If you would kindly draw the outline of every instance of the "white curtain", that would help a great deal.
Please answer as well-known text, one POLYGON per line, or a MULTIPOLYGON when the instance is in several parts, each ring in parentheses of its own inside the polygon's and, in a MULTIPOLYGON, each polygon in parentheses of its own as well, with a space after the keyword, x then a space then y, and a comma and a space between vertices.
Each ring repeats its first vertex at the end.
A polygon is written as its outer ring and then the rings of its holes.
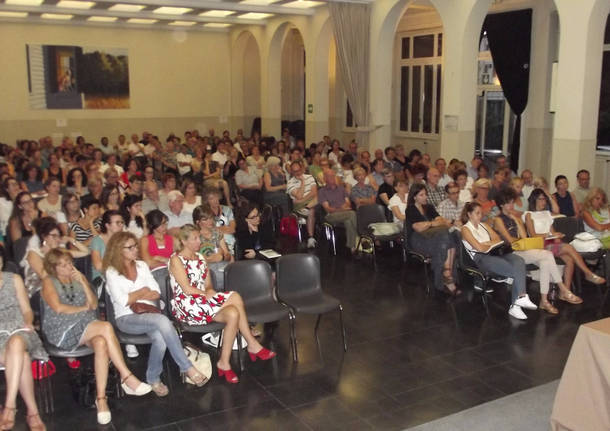
POLYGON ((355 121, 358 125, 356 139, 364 148, 368 147, 369 129, 369 49, 370 19, 371 9, 369 4, 330 2, 328 3, 336 44, 339 63, 339 71, 343 81, 344 87, 355 121))

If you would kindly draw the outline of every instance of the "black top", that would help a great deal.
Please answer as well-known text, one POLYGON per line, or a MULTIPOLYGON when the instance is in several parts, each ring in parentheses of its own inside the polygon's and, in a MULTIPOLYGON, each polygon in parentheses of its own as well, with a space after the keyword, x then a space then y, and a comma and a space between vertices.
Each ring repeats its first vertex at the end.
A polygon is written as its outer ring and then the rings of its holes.
POLYGON ((258 231, 250 232, 247 228, 235 230, 236 243, 238 247, 236 250, 236 257, 238 260, 244 258, 246 250, 251 249, 255 250, 257 252, 264 249, 273 248, 275 244, 271 233, 268 228, 265 228, 265 225, 260 225, 258 231))
POLYGON ((516 222, 510 217, 502 213, 500 213, 499 217, 503 222, 506 229, 511 236, 518 239, 519 237, 518 227, 516 222))
POLYGON ((568 192, 565 197, 561 197, 557 192, 553 193, 553 194, 558 204, 560 210, 560 214, 562 214, 568 217, 572 217, 576 215, 575 214, 574 207, 571 194, 568 192))
POLYGON ((387 194, 388 199, 393 198, 391 197, 395 194, 395 190, 393 186, 389 184, 384 181, 379 187, 378 189, 377 198, 376 200, 378 204, 386 206, 388 205, 382 201, 379 196, 380 194, 385 193, 387 194))
POLYGON ((424 214, 420 213, 420 212, 415 205, 408 206, 405 212, 406 221, 407 235, 410 236, 413 232, 412 224, 419 222, 431 221, 440 216, 436 210, 433 205, 427 204, 423 206, 424 214))

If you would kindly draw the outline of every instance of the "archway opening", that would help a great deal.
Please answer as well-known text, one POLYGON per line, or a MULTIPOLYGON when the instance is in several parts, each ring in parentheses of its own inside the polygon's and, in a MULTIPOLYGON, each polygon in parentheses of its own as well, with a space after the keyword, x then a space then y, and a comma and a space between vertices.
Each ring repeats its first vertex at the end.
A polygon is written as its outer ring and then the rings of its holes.
POLYGON ((305 48, 302 36, 298 29, 294 28, 289 28, 285 35, 281 53, 281 122, 282 130, 289 129, 292 136, 298 139, 304 139, 305 133, 305 96, 306 92, 305 81, 305 48))

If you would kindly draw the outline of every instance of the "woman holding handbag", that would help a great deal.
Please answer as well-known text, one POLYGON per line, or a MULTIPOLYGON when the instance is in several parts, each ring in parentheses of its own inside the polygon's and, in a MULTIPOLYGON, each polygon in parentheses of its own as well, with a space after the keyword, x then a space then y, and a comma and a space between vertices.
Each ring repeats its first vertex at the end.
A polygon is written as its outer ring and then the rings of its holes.
POLYGON ((551 251, 556 256, 560 257, 565 262, 564 279, 565 286, 571 286, 574 269, 574 264, 584 273, 587 280, 595 284, 605 284, 606 280, 592 272, 585 263, 580 254, 576 251, 572 245, 562 242, 561 239, 564 235, 554 230, 553 225, 554 220, 551 213, 552 204, 545 191, 541 189, 534 189, 528 198, 529 210, 523 216, 528 235, 530 237, 544 237, 542 238, 554 237, 545 241, 545 248, 551 251))
MULTIPOLYGON (((575 304, 582 303, 582 299, 572 293, 563 282, 561 274, 551 251, 540 248, 518 251, 513 252, 522 258, 526 264, 533 264, 538 266, 540 275, 539 278, 541 297, 538 307, 550 314, 555 315, 559 313, 558 309, 551 304, 548 300, 549 287, 551 282, 556 283, 560 290, 560 297, 565 298, 566 301, 575 304)), ((500 215, 494 219, 494 228, 506 242, 511 244, 522 238, 528 238, 524 224, 518 217, 514 215, 514 205, 516 194, 512 189, 506 189, 498 194, 496 198, 496 203, 500 209, 500 215)))
POLYGON ((138 243, 135 235, 129 232, 118 232, 111 237, 107 245, 102 267, 106 270, 106 287, 113 304, 117 327, 122 331, 131 334, 147 334, 152 340, 146 375, 146 379, 157 396, 166 396, 170 390, 159 380, 163 369, 162 360, 167 349, 182 372, 197 386, 202 386, 208 381, 192 364, 185 354, 179 337, 172 323, 155 305, 160 298, 160 289, 145 261, 138 260, 138 243))

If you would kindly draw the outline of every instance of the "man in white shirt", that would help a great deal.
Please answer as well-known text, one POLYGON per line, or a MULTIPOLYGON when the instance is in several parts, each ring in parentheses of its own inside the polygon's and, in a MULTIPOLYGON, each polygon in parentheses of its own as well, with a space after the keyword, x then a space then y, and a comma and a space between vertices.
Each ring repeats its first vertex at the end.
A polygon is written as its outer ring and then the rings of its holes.
POLYGON ((443 187, 443 188, 448 184, 454 180, 447 174, 446 169, 446 163, 445 159, 441 158, 440 158, 435 161, 435 166, 436 168, 439 172, 441 176, 438 183, 439 187, 443 187))
POLYGON ((307 223, 308 239, 307 244, 308 248, 315 248, 316 242, 314 237, 315 217, 315 212, 314 208, 317 203, 317 189, 316 182, 313 176, 304 173, 303 163, 300 161, 293 161, 290 166, 290 170, 292 175, 287 184, 287 192, 293 201, 294 212, 302 216, 307 218, 307 223))
POLYGON ((192 169, 191 165, 193 158, 188 152, 189 149, 187 144, 182 144, 180 153, 176 155, 176 160, 178 167, 178 171, 181 176, 189 175, 191 173, 192 169))
POLYGON ((217 146, 217 150, 216 152, 212 154, 212 160, 218 163, 221 168, 223 168, 228 158, 226 151, 225 144, 224 142, 219 142, 217 146))
POLYGON ((181 227, 185 225, 193 222, 192 217, 192 213, 183 210, 184 200, 184 196, 180 191, 172 190, 167 194, 169 210, 165 211, 164 213, 168 218, 168 233, 171 235, 177 235, 181 227))
POLYGON ((531 193, 534 189, 533 178, 533 174, 531 170, 527 169, 521 172, 521 179, 523 180, 523 184, 522 193, 524 200, 527 201, 528 200, 531 193))

